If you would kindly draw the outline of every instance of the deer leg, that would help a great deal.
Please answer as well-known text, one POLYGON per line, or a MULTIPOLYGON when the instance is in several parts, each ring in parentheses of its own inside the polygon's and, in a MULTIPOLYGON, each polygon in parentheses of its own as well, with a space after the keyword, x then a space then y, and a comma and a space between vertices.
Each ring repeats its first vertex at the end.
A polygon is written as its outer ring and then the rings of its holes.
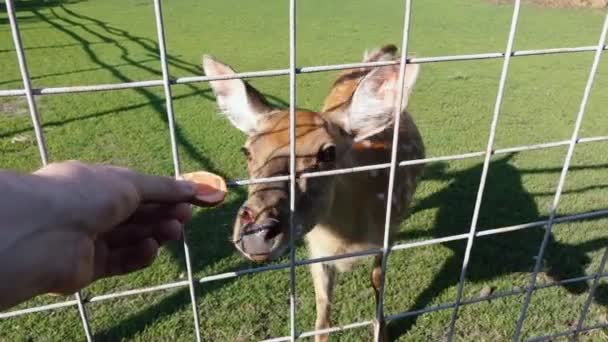
MULTIPOLYGON (((316 330, 328 328, 331 326, 330 319, 330 307, 335 275, 335 268, 329 264, 319 263, 315 263, 311 265, 311 271, 315 290, 316 308, 316 319, 315 328, 316 330)), ((328 341, 329 334, 315 335, 315 342, 324 342, 328 341)))
MULTIPOLYGON (((373 290, 374 290, 376 307, 379 302, 382 272, 381 266, 382 256, 377 255, 374 260, 373 266, 371 274, 371 282, 373 290)), ((388 341, 386 330, 386 325, 384 320, 383 313, 381 314, 380 321, 374 322, 374 333, 376 333, 376 330, 379 330, 380 341, 388 341)))

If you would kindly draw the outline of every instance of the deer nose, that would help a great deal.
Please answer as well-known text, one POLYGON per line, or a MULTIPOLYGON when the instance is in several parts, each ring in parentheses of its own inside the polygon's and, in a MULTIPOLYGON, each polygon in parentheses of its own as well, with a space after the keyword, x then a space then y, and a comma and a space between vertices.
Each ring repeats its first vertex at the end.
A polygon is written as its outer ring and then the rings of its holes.
POLYGON ((240 237, 238 242, 241 250, 249 255, 257 261, 264 261, 269 255, 275 247, 276 238, 281 232, 281 225, 280 221, 274 218, 268 218, 259 223, 251 221, 247 223, 242 223, 240 233, 240 237))
POLYGON ((241 211, 239 215, 241 226, 245 226, 255 221, 253 213, 251 209, 247 207, 242 207, 241 211))

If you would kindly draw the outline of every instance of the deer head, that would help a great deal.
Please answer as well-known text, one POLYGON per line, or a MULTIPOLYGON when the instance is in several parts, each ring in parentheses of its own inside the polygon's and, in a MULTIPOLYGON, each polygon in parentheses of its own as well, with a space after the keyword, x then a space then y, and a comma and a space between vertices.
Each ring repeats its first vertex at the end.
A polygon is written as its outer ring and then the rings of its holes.
MULTIPOLYGON (((345 74, 335 84, 326 103, 332 103, 330 107, 321 112, 296 110, 296 169, 298 174, 354 166, 352 154, 354 142, 371 136, 390 127, 393 123, 398 90, 399 66, 388 66, 372 69, 363 69, 354 75, 345 74)), ((261 93, 241 79, 210 81, 221 111, 233 125, 248 136, 242 151, 247 161, 249 176, 253 178, 271 177, 289 174, 289 110, 272 107, 261 93)), ((261 262, 277 258, 286 251, 290 237, 289 220, 289 181, 279 181, 270 183, 249 185, 248 198, 238 211, 233 230, 233 241, 237 249, 250 260, 261 262)), ((331 213, 337 179, 333 177, 298 178, 295 194, 296 210, 294 217, 296 239, 310 231, 316 224, 323 223, 331 213)), ((210 56, 205 56, 202 64, 207 76, 228 76, 236 73, 233 69, 210 56)), ((418 73, 418 65, 409 65, 406 70, 406 99, 415 81, 418 73)), ((394 46, 371 55, 366 60, 378 60, 382 58, 393 58, 396 50, 394 46)))

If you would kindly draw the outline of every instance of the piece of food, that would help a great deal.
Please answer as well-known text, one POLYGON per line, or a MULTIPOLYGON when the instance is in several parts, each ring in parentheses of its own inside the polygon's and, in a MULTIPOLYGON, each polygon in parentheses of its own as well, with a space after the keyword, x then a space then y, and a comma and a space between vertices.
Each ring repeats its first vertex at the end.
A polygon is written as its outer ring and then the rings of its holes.
POLYGON ((193 182, 197 184, 197 193, 192 204, 204 207, 216 206, 224 200, 227 192, 227 185, 223 178, 215 174, 204 171, 199 171, 197 172, 187 173, 180 175, 184 179, 193 182))

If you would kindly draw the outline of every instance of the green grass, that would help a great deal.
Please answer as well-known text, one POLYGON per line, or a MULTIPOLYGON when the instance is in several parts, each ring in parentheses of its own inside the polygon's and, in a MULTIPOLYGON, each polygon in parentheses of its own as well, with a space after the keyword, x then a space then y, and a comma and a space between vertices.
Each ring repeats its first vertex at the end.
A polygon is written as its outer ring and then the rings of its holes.
MULTIPOLYGON (((34 87, 108 83, 161 78, 151 1, 138 0, 72 1, 18 1, 17 9, 34 87)), ((51 160, 74 159, 121 164, 151 173, 171 175, 172 166, 161 87, 110 92, 37 97, 51 160)), ((164 1, 171 74, 175 77, 201 73, 200 56, 208 52, 242 71, 284 68, 288 65, 287 1, 181 1, 164 1)), ((424 64, 410 107, 423 135, 430 157, 485 149, 502 60, 424 64)), ((498 148, 569 139, 593 56, 593 53, 513 58, 495 144, 498 148)), ((364 49, 389 42, 400 43, 403 1, 337 1, 311 0, 298 2, 298 62, 299 66, 359 61, 364 49)), ((274 271, 197 286, 202 329, 206 341, 248 341, 288 334, 288 271, 274 271)), ((414 1, 411 48, 419 57, 504 50, 512 9, 486 0, 414 1)), ((484 229, 534 221, 548 214, 566 147, 494 157, 479 224, 484 229)), ((235 156, 245 138, 219 115, 207 84, 173 86, 180 155, 184 171, 208 169, 232 178, 246 177, 244 159, 235 156)), ((402 225, 399 242, 459 234, 468 230, 481 170, 481 158, 429 165, 416 196, 412 217, 402 225)), ((194 338, 188 291, 184 288, 88 304, 92 327, 99 340, 180 341, 194 338)), ((465 241, 395 252, 389 260, 386 306, 388 315, 454 301, 465 241)), ((465 298, 476 297, 487 285, 501 292, 525 285, 543 232, 538 229, 476 239, 464 293, 465 298)), ((603 13, 589 10, 546 9, 523 6, 515 49, 527 49, 596 44, 603 13)), ((188 230, 194 273, 198 277, 250 267, 227 242, 232 218, 246 192, 235 189, 222 208, 198 211, 188 230)), ((608 239, 607 218, 557 225, 542 271, 554 278, 575 277, 595 272, 608 239)), ((578 145, 559 209, 562 215, 606 208, 608 149, 606 143, 578 145)), ((0 98, 0 167, 28 171, 38 168, 39 160, 24 98, 0 98)), ((520 310, 522 295, 462 307, 457 325, 457 340, 495 341, 509 339, 520 310)), ((585 301, 587 285, 543 289, 535 293, 524 329, 527 337, 568 329, 585 301)), ((77 310, 72 307, 0 321, 0 341, 83 340, 77 310)), ((159 259, 151 268, 126 277, 104 280, 83 291, 89 296, 185 279, 183 253, 177 244, 162 250, 159 259)), ((338 325, 373 318, 373 298, 368 279, 369 266, 339 277, 332 320, 338 325)), ((447 330, 451 311, 441 311, 394 323, 390 328, 404 341, 440 341, 447 330)), ((607 135, 608 63, 605 59, 600 66, 581 136, 607 135)), ((21 84, 6 14, 2 3, 0 15, 0 89, 20 88, 21 84)), ((335 73, 319 73, 298 76, 298 106, 318 109, 335 73)), ((314 324, 314 294, 307 268, 297 268, 298 330, 311 330, 314 324)), ((288 98, 287 77, 252 79, 252 83, 279 104, 288 98)), ((608 299, 608 284, 604 279, 589 313, 587 325, 605 321, 608 299)), ((335 334, 343 341, 369 341, 372 329, 366 328, 335 334)), ((64 298, 42 296, 20 307, 60 301, 64 298)), ((608 340, 605 330, 583 335, 589 341, 608 340)), ((298 248, 298 257, 305 257, 305 249, 298 248)))

